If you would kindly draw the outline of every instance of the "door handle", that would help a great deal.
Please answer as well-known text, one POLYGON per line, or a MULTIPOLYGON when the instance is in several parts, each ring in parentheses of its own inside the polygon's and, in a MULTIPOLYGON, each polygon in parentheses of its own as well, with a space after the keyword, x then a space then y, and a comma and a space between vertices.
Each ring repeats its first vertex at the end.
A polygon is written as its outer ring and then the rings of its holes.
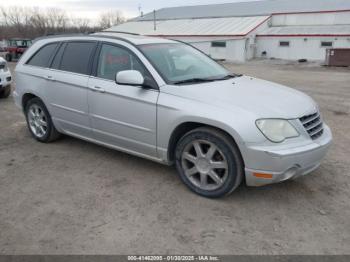
POLYGON ((55 81, 54 77, 52 76, 46 76, 46 79, 50 81, 55 81))
POLYGON ((93 86, 95 87, 90 87, 91 90, 95 92, 105 93, 105 89, 102 89, 104 88, 97 86, 93 86))

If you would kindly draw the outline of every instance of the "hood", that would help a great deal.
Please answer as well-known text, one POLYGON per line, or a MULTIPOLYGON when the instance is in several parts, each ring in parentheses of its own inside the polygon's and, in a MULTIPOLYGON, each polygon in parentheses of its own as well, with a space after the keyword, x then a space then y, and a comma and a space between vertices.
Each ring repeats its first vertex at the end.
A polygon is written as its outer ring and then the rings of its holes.
POLYGON ((271 82, 247 76, 243 76, 228 80, 212 82, 200 84, 188 85, 168 86, 162 90, 162 92, 210 104, 215 106, 222 107, 229 109, 239 108, 240 110, 244 110, 254 114, 259 118, 277 118, 292 119, 299 118, 315 111, 317 107, 314 101, 308 96, 301 92, 288 87, 271 82))

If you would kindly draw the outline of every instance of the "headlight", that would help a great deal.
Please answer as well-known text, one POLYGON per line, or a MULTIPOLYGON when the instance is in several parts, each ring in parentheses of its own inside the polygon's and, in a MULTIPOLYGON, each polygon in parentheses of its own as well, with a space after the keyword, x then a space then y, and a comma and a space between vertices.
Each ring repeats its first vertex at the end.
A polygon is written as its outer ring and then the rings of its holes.
POLYGON ((7 72, 8 71, 8 67, 6 62, 2 62, 4 63, 0 63, 0 70, 3 69, 3 71, 7 72))
POLYGON ((256 124, 259 129, 270 141, 278 143, 283 142, 285 139, 299 136, 299 134, 295 128, 290 124, 288 120, 276 119, 262 119, 256 121, 256 124))

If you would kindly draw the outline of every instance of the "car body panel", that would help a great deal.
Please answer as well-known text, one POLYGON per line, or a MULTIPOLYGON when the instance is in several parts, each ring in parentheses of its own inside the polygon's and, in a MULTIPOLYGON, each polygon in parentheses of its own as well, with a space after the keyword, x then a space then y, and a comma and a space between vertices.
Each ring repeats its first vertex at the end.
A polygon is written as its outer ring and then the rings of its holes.
POLYGON ((49 111, 58 130, 62 130, 67 132, 79 134, 88 137, 92 137, 90 122, 88 103, 87 99, 88 93, 88 83, 89 77, 86 75, 78 74, 51 69, 45 72, 46 74, 47 82, 45 90, 46 104, 49 108, 49 111))
POLYGON ((10 70, 8 69, 6 60, 1 57, 0 58, 0 65, 3 65, 4 67, 5 68, 0 68, 0 90, 12 84, 12 76, 10 70))
POLYGON ((91 77, 89 81, 88 101, 91 124, 95 139, 120 147, 127 148, 134 151, 156 157, 157 153, 156 129, 157 127, 157 102, 160 91, 154 90, 149 90, 132 86, 118 85, 113 81, 91 77))

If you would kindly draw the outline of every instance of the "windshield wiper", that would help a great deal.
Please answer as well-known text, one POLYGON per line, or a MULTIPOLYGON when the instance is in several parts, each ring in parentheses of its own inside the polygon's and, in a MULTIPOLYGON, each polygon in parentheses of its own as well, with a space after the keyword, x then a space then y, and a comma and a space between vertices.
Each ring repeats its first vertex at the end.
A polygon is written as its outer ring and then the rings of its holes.
POLYGON ((241 77, 243 75, 241 74, 226 74, 228 75, 219 78, 211 79, 215 81, 227 80, 233 78, 241 77))
POLYGON ((194 83, 198 83, 211 82, 215 81, 214 79, 202 78, 189 78, 191 79, 182 80, 174 82, 175 85, 181 84, 194 83))

